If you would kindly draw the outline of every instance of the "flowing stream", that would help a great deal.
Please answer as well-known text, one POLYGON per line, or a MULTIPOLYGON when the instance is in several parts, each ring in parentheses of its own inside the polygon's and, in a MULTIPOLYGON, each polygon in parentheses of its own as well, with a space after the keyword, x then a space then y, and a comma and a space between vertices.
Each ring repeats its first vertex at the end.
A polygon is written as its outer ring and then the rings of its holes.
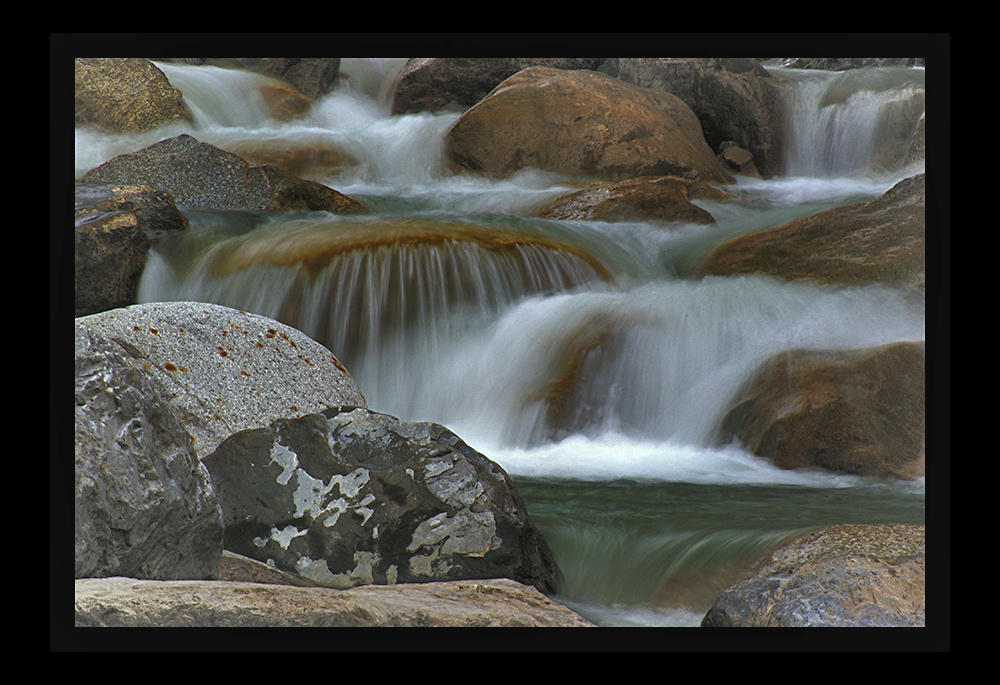
POLYGON ((912 109, 923 104, 923 69, 869 69, 840 73, 770 68, 789 79, 790 141, 786 174, 769 180, 738 179, 735 201, 697 201, 717 219, 717 225, 553 221, 530 217, 537 208, 577 187, 576 180, 530 170, 502 182, 448 174, 442 166, 442 136, 458 114, 390 115, 391 81, 405 60, 343 59, 343 84, 296 122, 275 122, 255 93, 260 76, 212 67, 157 63, 190 104, 196 124, 142 136, 106 136, 77 131, 77 173, 181 131, 220 147, 282 143, 337 150, 337 161, 309 176, 367 204, 371 215, 349 217, 317 212, 281 213, 186 210, 191 230, 161 240, 150 254, 139 301, 203 300, 275 317, 321 341, 344 361, 375 411, 443 424, 509 471, 566 577, 558 599, 601 625, 696 626, 718 592, 765 548, 790 536, 835 523, 924 523, 924 482, 884 483, 851 476, 781 470, 735 445, 715 445, 714 431, 733 393, 763 360, 784 350, 853 348, 924 339, 924 306, 883 287, 832 288, 753 277, 692 279, 686 270, 720 241, 837 206, 877 197, 899 180, 921 170, 873 160, 872 149, 902 126, 913 126, 912 109))

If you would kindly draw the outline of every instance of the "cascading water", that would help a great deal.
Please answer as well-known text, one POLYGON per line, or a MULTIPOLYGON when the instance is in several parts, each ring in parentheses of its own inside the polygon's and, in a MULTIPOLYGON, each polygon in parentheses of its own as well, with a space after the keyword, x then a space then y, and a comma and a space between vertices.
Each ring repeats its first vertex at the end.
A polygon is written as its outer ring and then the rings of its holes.
MULTIPOLYGON (((858 348, 924 338, 923 305, 883 287, 835 288, 756 277, 687 279, 684 271, 712 246, 734 235, 773 226, 835 206, 876 197, 910 173, 869 154, 893 130, 918 126, 917 103, 922 107, 922 69, 861 70, 842 74, 787 69, 791 138, 786 176, 765 181, 740 178, 733 201, 699 201, 717 220, 716 226, 556 221, 531 218, 533 210, 570 190, 569 180, 530 170, 502 182, 448 174, 441 165, 442 137, 458 114, 390 115, 389 98, 400 60, 344 60, 345 83, 294 122, 275 122, 247 92, 259 78, 230 70, 172 64, 159 65, 197 112, 191 135, 224 148, 266 141, 337 149, 340 163, 334 171, 317 171, 316 179, 367 204, 372 213, 360 218, 306 212, 282 214, 185 209, 191 230, 163 239, 153 250, 141 286, 140 301, 203 299, 281 319, 326 344, 349 368, 374 410, 446 425, 511 473, 566 577, 561 599, 603 625, 697 625, 707 606, 734 573, 768 545, 802 531, 832 523, 923 522, 923 480, 891 485, 854 477, 781 470, 733 445, 714 445, 714 430, 732 395, 762 361, 785 350, 858 348)), ((77 167, 83 171, 148 140, 77 133, 77 167)))

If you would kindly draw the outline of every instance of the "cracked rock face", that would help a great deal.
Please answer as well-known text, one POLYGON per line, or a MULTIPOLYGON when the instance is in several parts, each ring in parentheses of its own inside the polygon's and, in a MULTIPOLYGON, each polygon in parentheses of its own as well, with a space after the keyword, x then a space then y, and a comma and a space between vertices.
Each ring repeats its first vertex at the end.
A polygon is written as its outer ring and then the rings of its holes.
POLYGON ((274 421, 269 427, 235 433, 206 458, 224 513, 226 549, 306 577, 322 585, 341 588, 366 585, 507 577, 551 594, 555 591, 559 573, 548 548, 528 517, 523 502, 504 471, 444 427, 429 423, 411 423, 361 408, 337 407, 318 414, 274 421))

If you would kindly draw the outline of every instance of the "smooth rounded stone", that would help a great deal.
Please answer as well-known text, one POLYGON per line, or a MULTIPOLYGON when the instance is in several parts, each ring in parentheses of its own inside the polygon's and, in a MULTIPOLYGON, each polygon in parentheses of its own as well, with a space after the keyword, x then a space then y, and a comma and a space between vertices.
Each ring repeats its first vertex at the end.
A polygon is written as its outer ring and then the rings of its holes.
POLYGON ((342 590, 237 582, 144 581, 128 578, 76 580, 75 595, 75 626, 80 627, 594 627, 589 621, 544 596, 537 589, 506 579, 440 582, 389 586, 368 586, 342 590))
POLYGON ((191 440, 151 372, 131 354, 130 347, 98 331, 77 324, 75 334, 75 577, 96 577, 118 575, 155 579, 218 579, 223 536, 222 513, 207 470, 197 458, 191 440))
POLYGON ((339 405, 366 406, 366 401, 353 379, 333 353, 298 330, 265 317, 209 303, 191 302, 145 303, 76 319, 78 325, 120 342, 152 376, 193 441, 196 453, 202 458, 235 432, 265 425, 277 418, 301 416, 339 405))
POLYGON ((75 187, 75 316, 82 316, 135 303, 139 284, 150 246, 164 234, 187 229, 188 221, 177 209, 170 196, 145 185, 126 185, 77 183, 75 187))
POLYGON ((873 348, 841 351, 790 350, 768 359, 738 392, 720 425, 719 445, 735 440, 755 454, 768 459, 783 469, 815 468, 876 478, 912 478, 925 476, 925 346, 922 341, 897 343, 873 348))
POLYGON ((920 174, 901 181, 881 196, 872 200, 826 210, 780 226, 743 235, 727 241, 708 254, 698 269, 698 276, 716 275, 723 276, 759 273, 786 280, 806 280, 827 284, 855 286, 875 283, 921 291, 925 289, 925 175, 920 174))
POLYGON ((77 128, 85 127, 112 134, 145 132, 167 124, 183 122, 192 123, 193 118, 179 91, 154 64, 143 58, 75 58, 75 124, 77 128))
POLYGON ((293 210, 327 211, 339 214, 368 213, 362 203, 320 183, 299 178, 273 166, 252 166, 239 156, 198 140, 187 133, 160 141, 138 151, 118 156, 87 172, 82 179, 87 182, 112 183, 143 183, 172 194, 177 206, 184 208, 240 209, 270 211, 293 210))
POLYGON ((331 587, 507 577, 553 595, 561 578, 549 548, 529 518, 523 500, 502 468, 463 442, 457 435, 437 424, 404 422, 392 416, 347 406, 295 419, 279 419, 267 428, 237 432, 204 459, 217 490, 223 510, 226 549, 331 587))
POLYGON ((704 137, 701 125, 689 106, 671 93, 638 87, 609 76, 590 70, 563 70, 539 66, 526 68, 503 81, 487 96, 463 114, 445 134, 445 156, 450 169, 502 179, 527 168, 616 182, 642 176, 677 176, 712 183, 734 183, 734 178, 718 164, 704 137))
POLYGON ((750 577, 724 591, 702 621, 702 627, 921 627, 925 625, 925 530, 923 525, 836 525, 787 541, 762 562, 750 577))

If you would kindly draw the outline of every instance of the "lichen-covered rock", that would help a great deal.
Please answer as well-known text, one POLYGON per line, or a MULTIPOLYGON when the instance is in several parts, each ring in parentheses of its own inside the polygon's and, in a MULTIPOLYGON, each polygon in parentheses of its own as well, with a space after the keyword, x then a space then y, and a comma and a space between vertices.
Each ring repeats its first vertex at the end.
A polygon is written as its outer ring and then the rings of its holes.
POLYGON ((362 203, 320 183, 302 179, 270 166, 252 166, 239 156, 198 140, 186 133, 157 143, 138 151, 118 156, 86 173, 82 181, 105 183, 142 183, 172 194, 177 206, 195 208, 271 210, 308 210, 350 214, 368 212, 362 203))
POLYGON ((733 196, 701 182, 673 177, 643 177, 610 184, 597 185, 559 197, 537 214, 544 218, 567 220, 684 222, 688 223, 711 224, 716 222, 709 212, 693 204, 690 200, 700 198, 722 199, 733 196))
POLYGON ((881 478, 911 478, 925 475, 925 351, 923 342, 905 342, 868 349, 840 351, 792 350, 769 359, 738 393, 720 426, 720 442, 725 443, 735 438, 748 449, 784 468, 821 468, 825 470, 881 478))
POLYGON ((176 417, 168 398, 128 345, 112 336, 77 324, 76 328, 75 493, 75 577, 101 577, 118 575, 152 579, 218 579, 222 549, 222 514, 206 468, 197 460, 190 437, 176 417))
POLYGON ((82 316, 114 308, 135 304, 139 282, 145 266, 150 245, 163 234, 186 229, 188 220, 178 211, 169 194, 156 191, 151 186, 77 183, 75 189, 75 316, 82 316))
POLYGON ((77 580, 75 587, 75 626, 80 627, 378 627, 594 627, 589 621, 544 596, 537 589, 506 579, 482 581, 459 581, 387 586, 368 586, 341 590, 240 582, 144 581, 127 578, 77 580))
POLYGON ((343 404, 366 406, 365 400, 353 379, 333 353, 298 330, 268 318, 212 304, 195 302, 146 303, 77 318, 77 325, 119 341, 151 375, 189 434, 199 458, 209 453, 234 432, 267 425, 276 418, 308 414, 343 404))
POLYGON ((88 127, 102 132, 114 134, 144 132, 167 124, 180 122, 191 123, 193 118, 179 90, 170 84, 166 77, 154 64, 143 58, 76 58, 75 63, 75 127, 88 127))
POLYGON ((925 531, 923 525, 836 525, 791 540, 780 546, 761 562, 750 577, 724 591, 704 617, 701 627, 921 627, 925 625, 925 531))
POLYGON ((549 549, 527 515, 524 503, 505 472, 444 427, 428 423, 411 423, 360 408, 344 407, 295 419, 281 419, 264 428, 236 433, 203 460, 212 474, 224 512, 226 549, 332 587, 504 577, 535 586, 547 594, 555 591, 559 574, 549 549))
POLYGON ((487 96, 463 114, 445 134, 445 149, 448 165, 455 170, 502 178, 528 168, 613 181, 643 176, 677 176, 712 183, 733 183, 733 177, 719 166, 703 135, 701 124, 688 105, 670 93, 634 86, 601 73, 584 70, 563 70, 539 66, 526 68, 503 81, 487 96))
POLYGON ((780 226, 740 236, 723 243, 704 259, 697 275, 732 275, 762 273, 786 280, 802 279, 826 284, 861 285, 875 283, 923 291, 925 282, 925 176, 921 174, 901 181, 883 195, 872 200, 826 210, 780 226))

